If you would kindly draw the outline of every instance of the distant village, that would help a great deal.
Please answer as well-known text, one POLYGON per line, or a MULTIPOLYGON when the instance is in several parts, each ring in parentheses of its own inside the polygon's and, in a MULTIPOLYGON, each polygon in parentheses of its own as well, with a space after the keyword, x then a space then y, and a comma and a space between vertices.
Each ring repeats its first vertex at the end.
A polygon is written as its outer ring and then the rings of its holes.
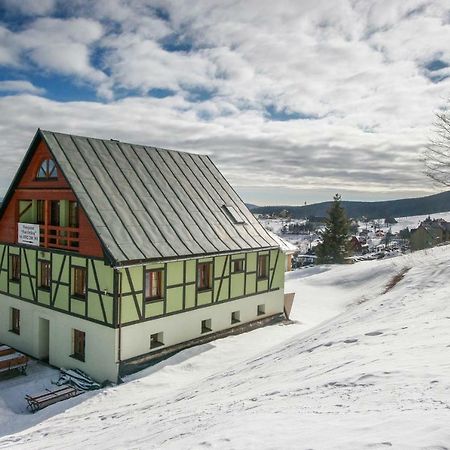
MULTIPOLYGON (((361 261, 387 258, 397 256, 409 252, 429 248, 446 243, 450 240, 450 223, 441 218, 433 218, 429 216, 424 220, 422 220, 416 228, 401 228, 401 224, 394 217, 388 217, 384 219, 350 219, 349 254, 346 260, 350 263, 361 261)), ((289 216, 289 212, 285 210, 279 214, 263 215, 257 215, 258 220, 271 232, 279 238, 280 246, 287 255, 286 262, 286 271, 315 264, 315 248, 321 241, 321 232, 325 229, 326 217, 311 217, 303 219, 294 219, 289 216)))

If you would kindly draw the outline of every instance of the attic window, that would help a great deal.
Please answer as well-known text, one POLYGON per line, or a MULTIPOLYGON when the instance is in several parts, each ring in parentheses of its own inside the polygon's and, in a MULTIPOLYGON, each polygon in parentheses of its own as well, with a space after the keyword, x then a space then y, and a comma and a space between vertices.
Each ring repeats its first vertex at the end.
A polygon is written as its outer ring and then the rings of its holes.
POLYGON ((41 164, 37 173, 37 174, 36 178, 41 180, 52 179, 56 179, 58 175, 56 165, 54 161, 50 159, 45 159, 41 164))
POLYGON ((238 224, 242 224, 246 223, 246 221, 236 209, 234 206, 227 205, 223 205, 223 208, 226 212, 230 219, 231 219, 233 223, 238 224))

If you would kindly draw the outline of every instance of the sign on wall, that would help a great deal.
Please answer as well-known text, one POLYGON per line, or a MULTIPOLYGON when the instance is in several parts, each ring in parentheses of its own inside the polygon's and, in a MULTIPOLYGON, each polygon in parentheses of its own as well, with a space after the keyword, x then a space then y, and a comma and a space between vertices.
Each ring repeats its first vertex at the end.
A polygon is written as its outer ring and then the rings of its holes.
POLYGON ((38 224, 18 223, 18 243, 36 246, 40 246, 40 232, 38 224))

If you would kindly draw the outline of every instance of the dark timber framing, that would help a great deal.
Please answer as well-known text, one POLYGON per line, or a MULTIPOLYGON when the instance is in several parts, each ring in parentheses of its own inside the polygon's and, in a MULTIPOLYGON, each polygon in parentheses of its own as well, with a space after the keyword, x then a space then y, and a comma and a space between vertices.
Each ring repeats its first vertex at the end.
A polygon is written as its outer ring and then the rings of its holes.
MULTIPOLYGON (((123 292, 122 297, 132 297, 135 305, 138 320, 129 321, 121 324, 122 328, 128 326, 194 310, 209 307, 216 304, 226 303, 252 296, 279 290, 279 287, 274 288, 273 283, 281 250, 278 249, 275 259, 275 264, 271 268, 271 252, 263 252, 267 257, 267 264, 268 276, 263 279, 257 279, 257 266, 255 271, 247 271, 248 254, 244 255, 245 263, 244 271, 234 274, 230 271, 233 260, 232 255, 222 256, 218 256, 211 258, 199 258, 195 260, 195 280, 186 282, 186 261, 183 261, 183 283, 167 284, 167 263, 160 269, 148 269, 146 266, 143 270, 143 289, 129 292, 123 292), (145 313, 141 314, 138 308, 138 296, 144 301, 145 294, 144 273, 149 270, 164 270, 164 276, 163 289, 165 298, 144 303, 146 305, 164 302, 163 313, 149 317, 145 317, 145 313), (212 285, 210 289, 198 290, 197 278, 198 272, 198 266, 203 263, 211 263, 212 285), (170 312, 167 312, 167 302, 168 290, 183 287, 183 294, 182 309, 170 312), (233 275, 244 275, 244 283, 243 294, 233 297, 231 295, 231 288, 233 275), (194 286, 194 306, 186 308, 186 288, 189 286, 194 286), (255 290, 250 294, 246 292, 246 283, 248 276, 254 276, 255 280, 255 290), (228 280, 228 294, 224 299, 220 300, 220 294, 225 280, 228 280), (199 296, 208 293, 211 297, 209 302, 204 304, 199 304, 199 296), (258 282, 265 282, 266 287, 258 289, 258 282), (224 258, 223 266, 218 263, 217 258, 224 258), (217 266, 220 271, 220 276, 215 276, 217 266), (216 283, 218 288, 216 293, 216 283)), ((256 264, 257 264, 259 253, 255 252, 256 264)))
POLYGON ((108 320, 104 302, 106 298, 110 298, 113 307, 115 292, 104 293, 99 283, 95 262, 105 262, 99 258, 86 257, 61 251, 56 252, 52 249, 45 249, 37 247, 23 246, 16 244, 0 243, 3 247, 0 262, 0 274, 6 273, 6 290, 0 289, 1 293, 44 308, 49 309, 110 327, 115 327, 115 323, 112 317, 108 320), (61 262, 56 278, 51 277, 49 290, 39 288, 39 261, 50 262, 51 276, 54 272, 53 266, 54 262, 53 254, 61 254, 61 262), (87 270, 86 277, 86 299, 81 299, 73 296, 71 287, 72 267, 81 267, 87 270), (6 255, 18 254, 25 263, 21 265, 21 278, 20 282, 9 281, 9 260, 5 263, 6 255), (104 322, 89 316, 89 294, 98 296, 104 322), (84 302, 84 314, 72 313, 72 298, 84 302), (67 302, 68 308, 64 309, 55 305, 57 298, 61 298, 60 290, 63 286, 68 292, 62 299, 67 302), (94 273, 95 289, 89 286, 89 266, 94 273), (29 283, 31 298, 24 297, 23 283, 29 283), (72 264, 72 259, 85 260, 85 265, 72 264), (45 293, 48 299, 48 304, 43 301, 41 297, 45 293), (63 282, 63 275, 66 272, 69 281, 63 282), (34 265, 30 264, 30 257, 33 252, 34 265), (16 286, 16 292, 12 292, 11 284, 16 286), (42 254, 46 254, 48 259, 43 258, 42 254), (32 265, 34 269, 34 275, 31 270, 32 265))
MULTIPOLYGON (((143 309, 139 307, 139 303, 137 297, 136 291, 134 290, 134 286, 132 278, 130 272, 128 268, 125 268, 125 272, 127 277, 127 280, 131 289, 133 299, 136 310, 140 321, 142 321, 144 317, 144 313, 143 309)), ((142 292, 143 297, 145 297, 145 292, 142 292)))
MULTIPOLYGON (((280 252, 277 242, 266 232, 207 156, 179 152, 163 149, 38 130, 6 195, 0 214, 1 218, 36 150, 43 143, 68 185, 57 192, 72 192, 94 233, 88 240, 98 239, 101 246, 93 257, 65 250, 25 245, 0 242, 4 246, 0 256, 0 276, 7 280, 0 287, 0 292, 14 298, 109 327, 117 328, 278 290, 282 284, 277 274, 280 252), (147 270, 162 270, 162 299, 145 300, 145 274, 147 270), (73 295, 73 267, 82 267, 86 272, 86 299, 73 295), (198 266, 204 263, 211 264, 208 289, 198 289, 198 266), (40 260, 50 263, 50 289, 40 289, 40 260), (11 254, 19 255, 20 263, 20 281, 9 280, 11 254), (268 276, 263 281, 257 278, 259 254, 267 255, 268 276), (233 207, 242 217, 242 223, 234 223, 224 210, 224 206, 233 207), (233 263, 238 260, 243 260, 243 271, 233 272, 233 263), (127 291, 122 293, 122 283, 127 291), (140 270, 143 274, 141 287, 140 270)), ((20 198, 18 215, 25 219, 33 205, 30 201, 20 198)), ((33 185, 27 189, 40 189, 33 185)), ((7 233, 3 239, 10 240, 7 233)))
POLYGON ((91 264, 93 275, 94 273, 94 278, 97 289, 97 291, 99 294, 100 303, 104 320, 105 324, 106 323, 108 322, 104 303, 103 298, 104 293, 102 293, 102 292, 98 278, 97 271, 95 266, 94 261, 90 260, 91 264))
MULTIPOLYGON (((60 251, 61 259, 57 279, 51 279, 48 305, 39 301, 38 292, 39 277, 37 267, 34 275, 30 272, 29 252, 35 252, 35 258, 36 264, 41 260, 50 262, 51 273, 54 274, 53 263, 54 250, 45 250, 49 255, 49 259, 44 259, 38 254, 44 251, 36 247, 13 245, 3 243, 4 247, 1 253, 0 273, 7 272, 8 278, 6 291, 0 290, 4 294, 76 317, 80 317, 110 327, 117 327, 118 322, 117 301, 119 293, 117 283, 117 274, 115 270, 113 282, 115 291, 106 293, 101 288, 95 263, 103 260, 96 258, 87 258, 60 251), (72 311, 72 298, 80 300, 72 295, 72 267, 82 267, 86 269, 87 297, 83 301, 85 305, 84 315, 77 314, 72 311), (26 263, 21 272, 21 283, 9 281, 9 258, 10 254, 20 254, 26 263), (90 293, 98 295, 103 321, 98 320, 88 316, 90 293), (54 306, 61 286, 67 287, 68 293, 68 310, 54 306), (20 287, 26 278, 31 283, 32 299, 23 298, 20 287), (112 320, 108 320, 104 301, 106 297, 116 300, 113 303, 112 320), (95 288, 89 287, 89 266, 93 277, 95 288), (19 291, 18 295, 11 292, 10 284, 18 285, 19 291), (81 258, 86 260, 84 266, 71 262, 74 257, 77 261, 81 258), (62 281, 63 273, 67 270, 68 282, 62 281), (6 255, 8 255, 8 262, 4 268, 6 255), (10 248, 16 248, 13 253, 10 248)), ((244 277, 244 286, 242 295, 231 297, 231 290, 233 274, 232 269, 233 260, 232 255, 220 255, 210 258, 200 258, 195 260, 195 281, 187 281, 187 260, 182 261, 182 283, 167 284, 167 262, 159 270, 163 271, 163 299, 154 301, 163 303, 163 313, 146 318, 145 309, 148 304, 154 302, 145 302, 145 280, 143 279, 143 288, 136 291, 132 277, 128 268, 123 269, 131 290, 122 293, 122 297, 131 296, 136 309, 138 320, 123 323, 122 326, 127 326, 193 310, 208 307, 214 304, 229 302, 250 296, 278 290, 280 288, 273 288, 275 274, 279 260, 280 250, 278 250, 275 259, 273 267, 271 261, 271 252, 264 252, 268 258, 268 277, 263 280, 258 280, 256 276, 257 271, 248 271, 248 252, 243 255, 245 262, 244 272, 240 272, 244 277), (197 284, 198 265, 205 262, 211 263, 212 285, 210 289, 199 291, 197 284), (167 300, 168 290, 182 287, 183 297, 181 310, 167 312, 167 300), (186 290, 187 286, 194 286, 195 303, 192 307, 186 308, 186 290), (255 275, 255 290, 251 294, 247 293, 247 277, 255 275), (212 298, 206 304, 199 304, 199 295, 208 293, 212 298), (224 299, 220 300, 225 280, 228 280, 228 294, 224 299), (267 287, 263 289, 258 289, 258 281, 267 281, 267 287), (216 276, 217 270, 221 275, 216 276), (222 262, 218 264, 221 257, 222 262)), ((260 252, 255 252, 256 265, 260 252)), ((143 278, 146 271, 143 267, 143 278)))

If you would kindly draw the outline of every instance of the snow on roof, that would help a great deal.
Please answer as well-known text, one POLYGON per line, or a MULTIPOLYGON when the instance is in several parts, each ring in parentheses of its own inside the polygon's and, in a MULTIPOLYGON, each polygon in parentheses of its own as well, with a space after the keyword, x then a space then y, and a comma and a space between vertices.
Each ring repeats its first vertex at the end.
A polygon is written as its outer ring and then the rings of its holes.
POLYGON ((295 252, 298 251, 298 247, 290 242, 282 238, 276 234, 270 231, 268 231, 268 232, 273 239, 279 244, 281 250, 285 253, 290 254, 295 252))

